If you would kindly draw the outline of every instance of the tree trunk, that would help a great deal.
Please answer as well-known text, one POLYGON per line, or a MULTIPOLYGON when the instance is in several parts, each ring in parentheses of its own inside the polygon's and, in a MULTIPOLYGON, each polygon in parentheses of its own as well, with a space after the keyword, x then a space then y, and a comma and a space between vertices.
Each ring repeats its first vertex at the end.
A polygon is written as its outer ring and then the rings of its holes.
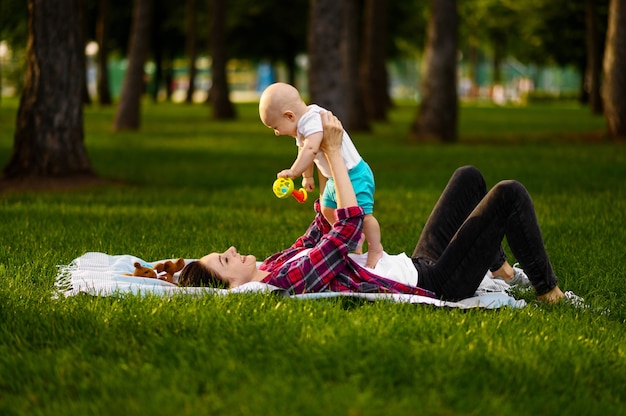
POLYGON ((114 125, 114 131, 127 130, 138 130, 140 125, 140 110, 141 98, 145 88, 145 81, 144 66, 148 51, 152 5, 152 0, 134 0, 133 18, 128 56, 128 64, 121 93, 120 102, 116 114, 114 125))
POLYGON ((93 176, 84 143, 82 100, 82 90, 85 76, 84 69, 84 42, 79 21, 78 0, 28 0, 29 12, 26 79, 18 110, 13 152, 10 160, 4 169, 4 178, 47 177, 57 177, 83 175, 93 176))
MULTIPOLYGON (((153 103, 158 103, 160 90, 162 85, 166 83, 164 75, 163 66, 163 52, 161 47, 153 47, 154 73, 150 85, 149 90, 149 94, 151 99, 153 103)), ((166 101, 170 101, 171 96, 171 92, 166 92, 166 101)))
POLYGON ((626 141, 626 3, 622 0, 610 0, 609 17, 603 67, 604 73, 603 95, 605 114, 607 120, 610 136, 617 140, 626 141))
MULTIPOLYGON (((85 5, 83 1, 79 1, 79 6, 78 10, 79 22, 81 30, 81 39, 83 43, 82 48, 82 52, 81 57, 83 64, 85 74, 88 68, 87 64, 86 53, 86 37, 87 29, 86 16, 85 5)), ((92 101, 89 93, 87 76, 83 76, 83 83, 82 100, 84 105, 90 105, 92 101)))
POLYGON ((342 12, 342 2, 334 0, 311 0, 308 40, 309 68, 309 85, 310 101, 332 111, 337 117, 345 122, 347 115, 344 87, 342 80, 342 63, 341 44, 342 38, 341 29, 344 24, 342 12))
POLYGON ((359 31, 360 15, 356 0, 343 0, 344 23, 341 30, 342 42, 342 72, 345 100, 346 118, 343 120, 344 126, 348 131, 368 131, 370 128, 361 90, 361 85, 359 81, 359 31))
POLYGON ((150 26, 150 50, 154 64, 154 72, 149 83, 146 83, 146 92, 153 103, 158 103, 160 89, 163 82, 164 38, 163 34, 164 30, 164 21, 166 18, 165 8, 163 4, 164 0, 152 0, 152 18, 150 26))
POLYGON ((468 42, 468 63, 469 71, 468 75, 470 82, 469 98, 477 98, 479 89, 478 70, 478 46, 479 42, 475 36, 471 36, 468 42))
POLYGON ((501 68, 504 49, 502 44, 498 40, 494 40, 493 45, 493 58, 492 63, 493 81, 493 85, 502 85, 502 73, 501 68))
POLYGON ((107 106, 112 105, 112 100, 110 90, 108 67, 109 33, 109 13, 110 9, 109 0, 98 0, 98 7, 99 9, 96 26, 96 36, 99 47, 98 58, 97 85, 98 101, 100 105, 107 106))
MULTIPOLYGON (((286 62, 285 62, 287 69, 287 83, 294 86, 298 88, 296 76, 297 74, 296 56, 292 56, 288 58, 286 58, 286 62)), ((274 65, 273 62, 272 65, 274 65)))
POLYGON ((363 26, 364 30, 364 40, 360 76, 361 87, 368 119, 373 120, 387 120, 387 111, 392 105, 389 93, 388 76, 386 64, 387 60, 388 14, 388 0, 366 0, 363 26))
POLYGON ((601 91, 602 55, 598 25, 598 18, 595 4, 595 0, 585 0, 586 34, 586 42, 587 58, 585 74, 586 87, 591 113, 599 115, 603 113, 601 91))
POLYGON ((174 76, 173 59, 167 59, 166 61, 165 68, 160 70, 163 75, 163 80, 165 85, 166 93, 166 101, 171 102, 174 91, 174 76))
POLYGON ((186 39, 187 43, 186 48, 189 61, 188 68, 188 88, 186 98, 186 103, 193 103, 193 97, 195 90, 195 80, 197 71, 196 67, 197 51, 197 26, 196 22, 197 4, 196 0, 187 0, 187 28, 186 39))
POLYGON ((434 141, 455 142, 457 138, 458 108, 457 85, 457 44, 458 20, 456 0, 431 0, 431 17, 429 23, 425 56, 426 69, 423 77, 422 90, 422 101, 419 107, 417 118, 411 130, 411 137, 418 141, 434 141))
POLYGON ((236 116, 234 107, 229 96, 229 88, 227 78, 227 64, 228 60, 227 56, 224 21, 225 15, 226 0, 212 0, 211 17, 211 39, 210 43, 211 47, 212 65, 212 84, 210 94, 210 98, 213 109, 213 118, 219 120, 234 119, 236 116))

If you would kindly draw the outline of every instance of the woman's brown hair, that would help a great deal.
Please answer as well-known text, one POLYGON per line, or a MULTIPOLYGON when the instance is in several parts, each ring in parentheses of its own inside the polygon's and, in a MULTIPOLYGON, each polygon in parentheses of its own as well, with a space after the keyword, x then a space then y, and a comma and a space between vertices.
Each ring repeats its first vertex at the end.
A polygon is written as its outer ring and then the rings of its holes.
POLYGON ((217 276, 214 272, 207 269, 199 261, 192 261, 186 265, 180 273, 178 282, 180 286, 206 286, 216 288, 227 288, 227 284, 217 276))

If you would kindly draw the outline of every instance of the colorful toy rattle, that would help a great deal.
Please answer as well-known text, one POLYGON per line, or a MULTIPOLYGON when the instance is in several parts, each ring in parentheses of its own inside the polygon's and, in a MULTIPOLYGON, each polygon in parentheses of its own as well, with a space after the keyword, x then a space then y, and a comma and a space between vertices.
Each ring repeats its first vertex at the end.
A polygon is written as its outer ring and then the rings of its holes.
POLYGON ((273 187, 273 191, 277 197, 282 199, 286 198, 291 195, 300 203, 304 203, 307 199, 308 196, 306 191, 303 187, 298 190, 295 190, 293 180, 289 178, 279 178, 274 181, 273 187))

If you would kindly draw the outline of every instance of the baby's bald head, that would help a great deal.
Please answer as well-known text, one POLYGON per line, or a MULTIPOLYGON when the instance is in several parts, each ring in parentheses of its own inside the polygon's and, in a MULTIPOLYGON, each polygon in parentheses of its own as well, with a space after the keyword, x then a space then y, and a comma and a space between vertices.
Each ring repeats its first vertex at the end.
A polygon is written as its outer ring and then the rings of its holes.
POLYGON ((259 107, 259 113, 261 120, 265 125, 269 126, 273 120, 288 111, 298 114, 303 107, 306 107, 297 89, 289 84, 279 82, 272 84, 264 90, 260 98, 259 107))

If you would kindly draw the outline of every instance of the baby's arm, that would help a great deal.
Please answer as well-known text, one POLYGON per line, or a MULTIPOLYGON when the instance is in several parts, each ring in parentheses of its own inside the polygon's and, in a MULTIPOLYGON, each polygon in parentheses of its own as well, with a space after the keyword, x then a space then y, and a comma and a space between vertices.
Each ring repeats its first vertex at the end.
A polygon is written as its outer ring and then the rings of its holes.
POLYGON ((315 188, 315 180, 313 175, 314 173, 314 165, 312 162, 311 164, 303 173, 302 185, 307 192, 312 192, 315 188))
POLYGON ((312 165, 316 155, 320 149, 320 145, 323 137, 323 132, 318 132, 306 137, 301 148, 299 148, 298 155, 290 169, 284 170, 278 173, 277 177, 284 177, 295 178, 303 174, 308 169, 312 169, 312 165))

